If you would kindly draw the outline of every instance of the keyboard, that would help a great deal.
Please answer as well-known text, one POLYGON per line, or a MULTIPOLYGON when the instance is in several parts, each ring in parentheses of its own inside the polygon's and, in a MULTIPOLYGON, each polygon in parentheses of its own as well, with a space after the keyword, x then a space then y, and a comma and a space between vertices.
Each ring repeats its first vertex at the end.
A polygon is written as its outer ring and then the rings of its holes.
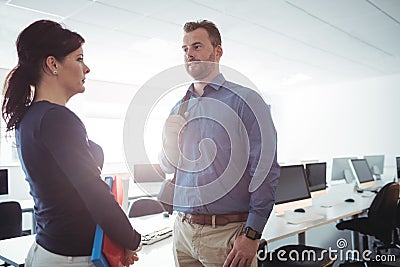
POLYGON ((142 235, 142 243, 146 245, 149 245, 164 239, 170 236, 172 236, 172 228, 170 227, 167 227, 160 229, 144 235, 142 235))
POLYGON ((322 204, 321 205, 322 208, 328 208, 336 206, 343 204, 343 201, 339 201, 341 202, 335 202, 329 203, 329 202, 322 204))
POLYGON ((376 196, 376 193, 369 191, 363 191, 365 192, 361 193, 361 197, 371 197, 376 196))
POLYGON ((370 192, 378 193, 381 188, 381 186, 372 186, 374 187, 369 187, 362 190, 370 192))
POLYGON ((324 215, 312 214, 306 212, 305 214, 298 214, 294 213, 290 214, 287 216, 285 216, 287 223, 296 225, 305 223, 307 222, 316 221, 324 218, 324 215))

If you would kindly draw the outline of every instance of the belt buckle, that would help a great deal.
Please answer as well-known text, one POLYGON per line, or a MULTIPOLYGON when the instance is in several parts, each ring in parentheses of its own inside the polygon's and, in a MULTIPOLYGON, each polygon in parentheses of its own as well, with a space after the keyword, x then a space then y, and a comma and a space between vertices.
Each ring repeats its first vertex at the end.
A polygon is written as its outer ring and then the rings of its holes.
POLYGON ((185 221, 189 223, 190 224, 192 224, 191 219, 191 214, 189 214, 183 213, 182 220, 182 222, 185 221))
POLYGON ((188 223, 191 224, 192 224, 192 218, 191 214, 185 214, 185 217, 188 223))

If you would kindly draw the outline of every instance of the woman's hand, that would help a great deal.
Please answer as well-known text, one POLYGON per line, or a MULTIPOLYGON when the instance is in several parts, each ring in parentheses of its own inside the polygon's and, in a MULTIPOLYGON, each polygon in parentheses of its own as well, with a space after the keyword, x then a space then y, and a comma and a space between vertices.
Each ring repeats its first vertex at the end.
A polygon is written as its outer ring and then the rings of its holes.
POLYGON ((125 259, 124 266, 129 266, 133 264, 134 264, 134 262, 139 260, 139 258, 136 251, 128 250, 130 249, 125 249, 125 254, 124 261, 125 259))

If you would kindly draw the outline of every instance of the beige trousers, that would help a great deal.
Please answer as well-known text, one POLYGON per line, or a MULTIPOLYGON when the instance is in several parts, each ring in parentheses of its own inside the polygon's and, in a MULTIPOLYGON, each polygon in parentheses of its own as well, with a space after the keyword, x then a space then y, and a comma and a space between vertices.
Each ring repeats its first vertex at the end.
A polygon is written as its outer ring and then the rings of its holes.
POLYGON ((52 266, 61 267, 95 267, 91 260, 91 256, 85 256, 75 257, 58 255, 51 252, 45 249, 41 246, 35 242, 34 242, 31 247, 27 257, 25 261, 25 267, 48 267, 52 266))
MULTIPOLYGON (((199 266, 214 267, 221 267, 233 247, 234 241, 240 234, 245 225, 245 222, 234 223, 230 223, 224 226, 216 226, 214 227, 207 225, 190 224, 185 220, 182 221, 183 215, 179 212, 174 224, 173 247, 174 257, 176 266, 183 267, 195 267, 199 266)), ((250 267, 257 267, 257 258, 255 257, 250 267)))

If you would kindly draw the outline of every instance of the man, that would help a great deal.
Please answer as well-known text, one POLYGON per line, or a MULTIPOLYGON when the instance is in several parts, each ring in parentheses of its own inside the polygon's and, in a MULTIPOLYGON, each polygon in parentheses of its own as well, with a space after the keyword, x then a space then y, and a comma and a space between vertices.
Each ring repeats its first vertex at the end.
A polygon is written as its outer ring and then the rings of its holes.
POLYGON ((223 53, 220 34, 214 23, 204 20, 197 22, 187 22, 184 26, 183 48, 186 71, 194 80, 188 90, 190 98, 186 108, 179 114, 178 109, 183 106, 181 101, 174 107, 164 126, 163 139, 163 150, 159 158, 163 170, 168 173, 176 172, 176 183, 174 199, 174 208, 178 213, 174 228, 174 237, 173 246, 175 261, 178 266, 257 266, 256 254, 261 234, 271 212, 275 199, 275 189, 278 182, 279 168, 276 159, 276 134, 268 107, 260 96, 253 90, 225 80, 219 69, 219 62, 223 53))

